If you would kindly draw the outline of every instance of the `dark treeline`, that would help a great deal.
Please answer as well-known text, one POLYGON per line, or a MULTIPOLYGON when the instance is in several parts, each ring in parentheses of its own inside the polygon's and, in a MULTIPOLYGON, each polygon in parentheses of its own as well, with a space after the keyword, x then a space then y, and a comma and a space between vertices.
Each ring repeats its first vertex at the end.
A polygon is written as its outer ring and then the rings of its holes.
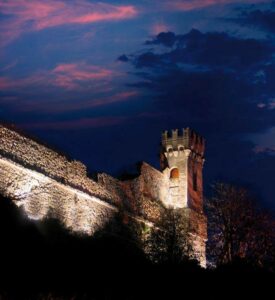
POLYGON ((48 292, 53 291, 58 294, 65 291, 69 294, 84 290, 91 289, 93 293, 101 295, 106 293, 102 286, 117 282, 120 271, 131 273, 131 269, 146 265, 146 261, 141 251, 131 243, 116 236, 98 234, 94 238, 72 235, 55 220, 35 221, 30 220, 8 199, 1 197, 0 206, 0 236, 1 240, 0 257, 0 284, 3 293, 12 297, 6 299, 29 299, 30 295, 37 295, 41 292, 48 292))
POLYGON ((241 261, 257 269, 273 272, 275 271, 275 226, 274 216, 268 211, 262 208, 257 200, 244 188, 224 183, 217 183, 212 186, 212 196, 205 200, 205 209, 208 221, 208 236, 207 251, 209 261, 213 261, 215 265, 223 267, 233 265, 241 261))
MULTIPOLYGON (((1 197, 0 206, 0 235, 1 239, 0 258, 0 300, 13 299, 109 299, 158 299, 168 293, 168 299, 183 299, 171 296, 175 294, 182 293, 185 288, 197 285, 206 289, 223 274, 225 278, 239 273, 252 274, 259 274, 266 276, 273 275, 244 261, 235 260, 214 270, 205 270, 201 268, 194 262, 189 262, 185 260, 172 263, 166 260, 158 265, 151 263, 135 243, 130 242, 118 236, 99 233, 93 238, 89 237, 72 235, 54 220, 39 221, 31 221, 8 199, 1 197)), ((124 232, 127 236, 127 227, 124 232)))

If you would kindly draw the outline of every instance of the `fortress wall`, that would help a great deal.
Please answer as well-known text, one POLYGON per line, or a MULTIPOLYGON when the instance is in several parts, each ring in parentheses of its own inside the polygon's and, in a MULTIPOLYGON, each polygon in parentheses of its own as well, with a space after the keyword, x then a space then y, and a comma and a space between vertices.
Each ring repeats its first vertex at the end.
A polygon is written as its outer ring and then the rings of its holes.
POLYGON ((105 173, 99 173, 98 176, 98 183, 104 187, 110 194, 114 196, 114 202, 117 198, 118 199, 120 200, 114 204, 117 204, 115 205, 121 208, 130 208, 127 206, 128 200, 127 202, 128 197, 122 187, 122 182, 119 180, 105 173))
POLYGON ((167 192, 168 180, 162 173, 146 163, 142 163, 140 176, 135 179, 123 182, 122 183, 122 187, 125 192, 128 196, 129 202, 131 205, 131 210, 136 214, 147 220, 153 222, 157 222, 161 217, 164 212, 164 208, 163 203, 166 196, 167 198, 167 192))
POLYGON ((110 194, 104 187, 87 177, 87 171, 85 165, 78 161, 70 161, 64 156, 42 145, 7 128, 0 125, 0 155, 8 158, 28 168, 42 173, 51 178, 63 183, 71 186, 89 194, 100 198, 111 203, 118 203, 120 200, 118 196, 110 194))
POLYGON ((167 196, 168 178, 159 171, 146 163, 143 162, 141 167, 140 174, 137 178, 124 181, 120 181, 104 173, 98 175, 99 183, 103 185, 112 195, 117 195, 122 201, 122 206, 125 210, 134 215, 139 216, 149 221, 154 222, 158 220, 163 212, 163 208, 162 204, 167 196))
POLYGON ((206 252, 207 230, 207 222, 206 217, 204 214, 188 208, 187 210, 189 215, 190 229, 191 240, 195 254, 196 259, 200 262, 201 266, 206 267, 206 252))
POLYGON ((117 212, 117 208, 95 197, 86 194, 67 186, 57 182, 50 178, 39 173, 25 168, 0 156, 0 193, 8 197, 14 201, 16 205, 22 207, 29 218, 39 220, 49 217, 58 219, 66 228, 74 232, 85 233, 91 235, 97 231, 104 228, 112 219, 117 212))
POLYGON ((203 159, 202 159, 194 154, 190 154, 192 155, 189 158, 188 163, 189 165, 187 170, 188 174, 188 205, 196 211, 198 212, 202 212, 203 210, 203 176, 202 172, 203 166, 203 159), (197 190, 193 190, 193 174, 195 173, 197 177, 197 190))
MULTIPOLYGON (((120 210, 125 217, 125 224, 131 223, 146 224, 152 226, 158 222, 164 214, 169 192, 169 174, 160 172, 146 163, 142 163, 140 175, 136 178, 126 181, 120 181, 106 174, 99 174, 98 183, 87 177, 87 169, 81 162, 69 160, 64 156, 14 131, 0 125, 0 193, 12 199, 18 206, 22 207, 29 218, 38 220, 49 217, 58 219, 67 228, 72 231, 92 235, 98 230, 102 229, 112 221, 120 210)), ((206 218, 199 210, 187 209, 187 218, 190 222, 192 229, 190 233, 192 238, 196 255, 201 264, 205 266, 205 242, 207 238, 206 218)), ((200 177, 197 181, 200 185, 202 177, 200 177)))

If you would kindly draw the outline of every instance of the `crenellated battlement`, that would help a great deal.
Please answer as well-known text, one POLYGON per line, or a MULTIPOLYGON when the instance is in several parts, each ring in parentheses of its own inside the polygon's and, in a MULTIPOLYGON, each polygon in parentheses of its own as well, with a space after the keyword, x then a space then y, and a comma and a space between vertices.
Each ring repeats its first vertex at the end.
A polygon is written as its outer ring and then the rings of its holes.
POLYGON ((169 131, 165 130, 162 134, 162 144, 163 150, 167 152, 172 151, 181 151, 187 149, 194 151, 197 155, 204 156, 205 146, 205 139, 190 128, 186 128, 184 129, 176 129, 169 131))

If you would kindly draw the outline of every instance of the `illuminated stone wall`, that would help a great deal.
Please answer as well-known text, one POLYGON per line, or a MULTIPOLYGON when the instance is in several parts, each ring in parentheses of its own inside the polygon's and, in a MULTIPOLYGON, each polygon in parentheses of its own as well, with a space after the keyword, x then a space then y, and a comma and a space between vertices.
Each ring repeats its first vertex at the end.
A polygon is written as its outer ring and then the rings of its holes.
POLYGON ((120 198, 123 209, 133 215, 141 217, 152 222, 154 222, 158 220, 165 209, 163 203, 168 194, 167 195, 169 181, 165 175, 148 164, 143 162, 141 166, 139 176, 133 179, 124 181, 120 181, 104 173, 98 175, 98 182, 102 185, 112 194, 120 198))
POLYGON ((117 211, 117 208, 93 196, 91 196, 73 188, 60 183, 40 173, 25 168, 17 164, 0 156, 0 193, 14 201, 16 205, 23 208, 30 219, 40 220, 47 217, 56 218, 67 228, 75 232, 85 233, 91 235, 96 231, 104 228, 112 219, 117 211))
POLYGON ((202 137, 189 128, 180 130, 176 129, 169 132, 165 130, 162 135, 161 156, 161 168, 164 175, 169 183, 167 189, 168 193, 163 202, 166 207, 171 207, 175 209, 182 209, 186 211, 186 217, 190 224, 191 229, 190 234, 196 256, 203 266, 206 264, 206 259, 207 221, 203 211, 203 176, 202 174, 204 161, 205 141, 202 137))
POLYGON ((184 208, 187 212, 190 227, 190 231, 191 243, 193 244, 193 248, 195 256, 203 267, 206 267, 206 252, 207 230, 207 221, 206 216, 202 213, 196 211, 196 210, 188 208, 184 208))
POLYGON ((202 213, 203 205, 203 189, 202 172, 204 160, 204 156, 205 142, 203 138, 192 130, 188 128, 180 130, 176 129, 169 132, 167 131, 163 132, 162 136, 161 159, 161 167, 163 172, 169 179, 169 196, 166 198, 165 205, 176 208, 183 208, 187 207, 192 208, 202 213), (172 176, 173 171, 177 171, 178 176, 172 176), (196 181, 196 187, 194 187, 194 181, 196 181))
POLYGON ((101 186, 94 181, 87 177, 87 173, 85 165, 78 161, 70 161, 64 156, 12 130, 0 125, 0 155, 11 159, 12 161, 17 162, 29 169, 37 171, 51 178, 89 194, 90 195, 98 197, 110 203, 114 202, 118 203, 119 199, 109 193, 101 186))
MULTIPOLYGON (((165 212, 166 205, 168 205, 170 180, 168 172, 162 173, 146 163, 142 163, 139 176, 134 179, 122 182, 106 174, 99 174, 99 182, 106 187, 110 193, 115 194, 121 197, 124 211, 129 212, 132 216, 139 217, 143 220, 147 220, 153 223, 157 223, 165 212)), ((206 267, 206 252, 207 230, 207 221, 205 216, 201 211, 201 206, 199 205, 197 209, 185 207, 176 209, 182 210, 188 221, 190 228, 190 241, 193 246, 195 258, 199 261, 202 266, 206 267)), ((132 220, 126 218, 125 221, 126 224, 132 220)), ((187 181, 187 174, 186 176, 186 183, 187 181)))
MULTIPOLYGON (((175 209, 188 209, 187 217, 190 222, 192 229, 190 233, 198 261, 205 266, 205 243, 207 238, 206 227, 206 219, 202 212, 202 159, 200 155, 196 155, 197 151, 183 150, 178 148, 177 140, 170 160, 170 164, 161 172, 146 163, 142 163, 139 176, 131 180, 121 181, 106 174, 98 174, 97 182, 88 177, 86 168, 81 162, 70 160, 65 156, 13 130, 0 125, 0 193, 10 198, 25 211, 29 218, 39 220, 45 218, 56 218, 67 228, 72 231, 91 235, 109 224, 118 213, 123 216, 123 223, 131 226, 135 223, 151 226, 158 221, 165 212, 166 208, 171 205, 171 182, 170 173, 174 163, 175 167, 180 162, 179 181, 184 197, 175 198, 175 209), (200 188, 196 191, 192 191, 192 185, 190 179, 195 169, 198 173, 198 184, 200 188), (174 151, 181 153, 176 157, 174 151)), ((194 141, 198 138, 190 135, 190 139, 181 141, 183 145, 194 141)), ((203 145, 200 138, 192 147, 196 150, 203 145)))

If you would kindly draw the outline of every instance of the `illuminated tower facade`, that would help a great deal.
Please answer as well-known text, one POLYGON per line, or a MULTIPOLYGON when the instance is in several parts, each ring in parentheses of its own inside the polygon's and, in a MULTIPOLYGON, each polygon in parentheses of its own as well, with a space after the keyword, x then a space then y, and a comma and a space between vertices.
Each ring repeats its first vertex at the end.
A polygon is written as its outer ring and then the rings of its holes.
POLYGON ((188 128, 180 130, 176 129, 170 132, 164 131, 162 135, 161 152, 161 169, 166 179, 166 193, 162 201, 167 208, 180 209, 184 212, 185 219, 189 225, 189 234, 190 240, 193 246, 194 254, 195 258, 199 261, 202 266, 206 267, 206 252, 207 230, 207 220, 203 210, 203 173, 202 175, 204 160, 205 140, 191 129, 188 128))
POLYGON ((173 208, 192 208, 199 212, 202 212, 203 206, 203 178, 202 174, 204 159, 205 140, 199 135, 190 129, 186 128, 181 130, 175 129, 170 132, 164 131, 162 135, 161 160, 161 171, 168 177, 169 183, 169 190, 168 195, 165 200, 165 206, 173 208))

